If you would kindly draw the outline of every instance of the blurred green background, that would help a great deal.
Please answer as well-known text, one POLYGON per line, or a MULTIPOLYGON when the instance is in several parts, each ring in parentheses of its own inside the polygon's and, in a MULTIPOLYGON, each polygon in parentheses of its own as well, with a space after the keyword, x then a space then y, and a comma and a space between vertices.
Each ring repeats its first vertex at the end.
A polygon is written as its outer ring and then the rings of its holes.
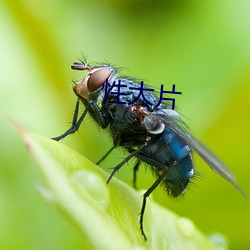
MULTIPOLYGON (((181 91, 182 95, 176 97, 176 105, 193 132, 224 160, 236 175, 240 185, 250 197, 249 174, 250 163, 248 158, 250 135, 249 129, 250 89, 250 0, 170 1, 123 0, 119 1, 58 1, 39 0, 35 1, 0 1, 0 174, 0 249, 81 249, 82 237, 52 206, 42 199, 34 187, 39 181, 39 176, 18 134, 8 120, 8 116, 26 129, 50 137, 59 135, 69 127, 76 99, 72 91, 72 81, 83 77, 82 73, 70 70, 71 63, 82 55, 86 56, 89 62, 107 61, 113 64, 127 68, 124 73, 146 81, 158 90, 163 83, 166 90, 176 84, 176 91, 181 91)), ((209 169, 201 160, 195 157, 196 167, 203 177, 196 179, 184 197, 175 201, 166 196, 161 188, 154 192, 153 199, 182 216, 190 218, 206 235, 217 231, 227 236, 230 243, 230 249, 250 249, 250 202, 245 199, 229 184, 209 169)), ((79 132, 67 138, 62 142, 72 147, 95 163, 110 147, 112 142, 105 132, 97 129, 96 125, 88 117, 79 132)), ((149 171, 142 168, 139 173, 138 187, 147 189, 154 179, 149 171)), ((101 164, 104 169, 115 166, 124 156, 122 151, 117 150, 101 164)), ((117 177, 130 184, 132 183, 132 163, 119 170, 117 177)))

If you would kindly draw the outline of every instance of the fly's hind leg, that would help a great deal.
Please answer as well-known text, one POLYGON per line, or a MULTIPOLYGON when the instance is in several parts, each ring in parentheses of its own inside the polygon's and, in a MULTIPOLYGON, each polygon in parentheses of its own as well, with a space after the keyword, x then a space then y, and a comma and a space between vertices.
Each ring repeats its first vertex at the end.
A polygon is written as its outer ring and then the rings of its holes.
POLYGON ((143 222, 144 214, 146 206, 146 200, 148 197, 156 188, 162 181, 166 174, 166 172, 163 172, 157 179, 149 189, 144 193, 143 198, 142 206, 140 214, 140 229, 142 234, 144 238, 144 240, 147 240, 146 234, 145 234, 143 226, 143 222))

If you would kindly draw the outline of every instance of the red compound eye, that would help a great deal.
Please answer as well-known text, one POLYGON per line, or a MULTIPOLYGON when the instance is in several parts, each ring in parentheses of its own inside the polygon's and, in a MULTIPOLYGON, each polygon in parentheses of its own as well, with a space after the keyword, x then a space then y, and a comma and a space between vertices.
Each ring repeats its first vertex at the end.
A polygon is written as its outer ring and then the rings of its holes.
POLYGON ((87 85, 89 91, 92 92, 96 90, 104 84, 109 77, 111 73, 110 70, 104 68, 99 70, 98 70, 91 74, 88 80, 87 85))

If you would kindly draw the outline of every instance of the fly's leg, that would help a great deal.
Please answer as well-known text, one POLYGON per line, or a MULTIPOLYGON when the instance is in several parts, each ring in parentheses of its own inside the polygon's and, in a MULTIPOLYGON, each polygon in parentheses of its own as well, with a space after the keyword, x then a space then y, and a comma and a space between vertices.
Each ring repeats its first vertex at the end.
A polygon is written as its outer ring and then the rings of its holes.
POLYGON ((92 100, 91 99, 88 103, 89 109, 90 110, 88 110, 90 114, 94 117, 96 121, 103 129, 107 127, 108 124, 106 116, 100 109, 96 102, 95 102, 92 100))
POLYGON ((115 145, 101 158, 97 163, 96 161, 96 165, 98 165, 111 153, 116 146, 115 145))
POLYGON ((140 159, 139 161, 138 159, 133 169, 133 186, 136 190, 137 189, 136 186, 137 172, 141 163, 140 159))
POLYGON ((105 115, 102 113, 97 104, 93 101, 88 102, 84 111, 81 115, 79 119, 78 118, 79 108, 80 100, 78 99, 76 103, 71 127, 64 133, 61 135, 57 137, 51 138, 54 140, 58 141, 62 139, 70 134, 75 133, 79 128, 81 124, 87 113, 88 112, 89 112, 94 115, 94 116, 96 120, 101 126, 103 128, 107 127, 108 123, 107 123, 105 115))
POLYGON ((162 181, 165 176, 167 172, 163 172, 163 174, 161 174, 149 189, 144 193, 143 197, 143 201, 141 210, 140 215, 140 229, 142 234, 144 238, 144 240, 147 240, 147 238, 143 228, 143 219, 146 205, 146 201, 147 197, 151 194, 162 181))
POLYGON ((144 143, 144 144, 140 146, 137 150, 135 150, 128 155, 125 159, 114 168, 107 181, 107 185, 108 184, 116 172, 127 162, 133 157, 148 144, 146 143, 144 143))
MULTIPOLYGON (((138 159, 133 169, 133 185, 135 189, 137 189, 136 186, 136 179, 137 179, 136 175, 138 170, 141 163, 140 159, 139 161, 138 159)), ((115 145, 96 163, 98 165, 111 153, 116 146, 115 145)), ((117 172, 121 167, 121 166, 116 170, 117 172)), ((113 176, 115 174, 114 172, 113 176)), ((130 158, 127 160, 128 161, 130 158)), ((132 152, 134 152, 133 150, 132 152)), ((116 167, 117 169, 117 166, 116 167)))
POLYGON ((76 103, 71 127, 64 133, 62 135, 52 138, 54 140, 58 141, 75 132, 78 130, 82 122, 88 111, 88 105, 87 107, 80 117, 78 121, 79 106, 79 98, 76 103))

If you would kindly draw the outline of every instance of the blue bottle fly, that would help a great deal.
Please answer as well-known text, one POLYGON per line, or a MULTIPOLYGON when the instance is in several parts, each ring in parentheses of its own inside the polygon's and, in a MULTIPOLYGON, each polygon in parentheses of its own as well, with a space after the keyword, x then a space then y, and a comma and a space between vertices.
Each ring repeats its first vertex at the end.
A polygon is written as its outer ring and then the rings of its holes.
POLYGON ((146 163, 152 170, 157 179, 143 196, 143 201, 140 216, 140 229, 145 240, 146 240, 146 235, 143 228, 143 219, 147 198, 159 184, 163 185, 170 196, 175 197, 183 194, 195 173, 192 155, 193 150, 216 172, 228 181, 238 190, 244 195, 244 193, 236 183, 235 178, 229 169, 203 144, 192 135, 189 132, 178 113, 170 108, 172 106, 167 102, 159 103, 159 99, 148 89, 142 89, 142 86, 134 80, 127 77, 119 77, 116 69, 110 65, 106 64, 91 66, 83 62, 74 62, 71 68, 75 70, 82 70, 87 71, 86 76, 74 85, 73 89, 78 98, 75 109, 71 127, 63 134, 53 139, 58 141, 70 134, 76 132, 79 128, 86 114, 89 113, 98 125, 103 129, 107 129, 112 136, 114 145, 99 162, 100 163, 115 147, 122 147, 126 149, 128 153, 127 157, 119 164, 115 167, 107 181, 108 184, 113 176, 126 162, 135 157, 137 159, 134 168, 134 186, 136 179, 136 172, 142 163, 146 163), (81 101, 85 107, 84 111, 79 117, 79 107, 81 101))

